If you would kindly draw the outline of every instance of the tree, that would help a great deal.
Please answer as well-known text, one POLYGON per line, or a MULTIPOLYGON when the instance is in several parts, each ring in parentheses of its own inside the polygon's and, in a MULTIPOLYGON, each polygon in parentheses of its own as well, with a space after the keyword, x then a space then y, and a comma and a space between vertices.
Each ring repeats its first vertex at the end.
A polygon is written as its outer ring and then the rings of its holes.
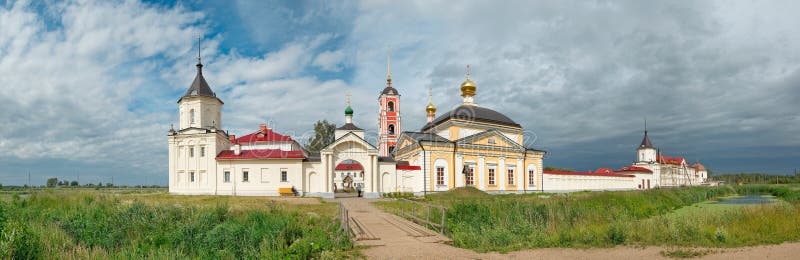
POLYGON ((80 185, 79 184, 77 181, 72 181, 70 184, 70 186, 76 187, 80 185))
POLYGON ((326 120, 317 121, 314 125, 315 136, 309 138, 305 147, 306 150, 313 153, 317 153, 318 152, 325 147, 333 143, 335 135, 334 134, 336 126, 326 120))
POLYGON ((57 178, 49 178, 48 180, 47 178, 46 185, 48 187, 54 187, 59 184, 59 182, 57 178))
POLYGON ((552 166, 547 166, 543 168, 545 169, 543 170, 548 171, 555 171, 570 172, 574 172, 575 170, 568 168, 563 168, 552 166))
POLYGON ((111 183, 106 183, 106 187, 110 187, 109 188, 113 187, 113 184, 111 183))

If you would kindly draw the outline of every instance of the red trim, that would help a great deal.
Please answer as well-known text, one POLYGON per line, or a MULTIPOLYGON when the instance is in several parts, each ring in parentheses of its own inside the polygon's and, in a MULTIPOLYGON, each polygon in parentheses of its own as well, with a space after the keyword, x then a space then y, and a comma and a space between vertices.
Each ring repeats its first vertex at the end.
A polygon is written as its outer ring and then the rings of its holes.
POLYGON ((285 151, 277 149, 258 149, 254 150, 242 150, 239 155, 234 154, 234 151, 230 150, 225 150, 219 153, 216 158, 218 160, 227 160, 250 159, 303 159, 307 158, 303 154, 303 152, 298 150, 292 151, 285 151))
POLYGON ((642 172, 653 173, 652 171, 646 168, 634 166, 627 166, 615 171, 618 172, 642 172))
POLYGON ((420 166, 406 165, 397 165, 396 168, 398 170, 421 170, 421 168, 420 166))
POLYGON ((614 177, 635 177, 634 175, 624 174, 609 173, 595 172, 575 172, 553 171, 544 171, 544 174, 561 175, 570 175, 589 176, 593 176, 614 177))

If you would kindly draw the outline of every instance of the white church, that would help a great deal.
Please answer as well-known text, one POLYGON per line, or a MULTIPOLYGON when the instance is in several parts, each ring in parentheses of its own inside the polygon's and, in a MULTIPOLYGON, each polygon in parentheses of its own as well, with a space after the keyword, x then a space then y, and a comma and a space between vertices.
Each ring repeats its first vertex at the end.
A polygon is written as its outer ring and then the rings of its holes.
POLYGON ((637 149, 637 161, 631 166, 615 170, 604 168, 591 172, 560 172, 542 170, 545 151, 523 146, 522 126, 500 113, 475 103, 476 84, 468 76, 460 88, 464 103, 436 118, 436 108, 431 100, 426 108, 428 121, 419 132, 402 131, 399 92, 392 86, 391 74, 387 71, 387 85, 379 95, 379 139, 377 147, 365 141, 365 131, 352 123, 353 110, 348 101, 343 124, 335 130, 335 141, 315 155, 310 154, 290 136, 280 134, 263 123, 251 133, 237 137, 224 131, 221 110, 224 103, 216 95, 202 75, 203 66, 198 56, 197 74, 189 89, 179 100, 179 120, 177 131, 172 126, 168 133, 169 151, 169 192, 173 194, 198 195, 273 196, 289 195, 334 198, 338 191, 358 189, 368 198, 376 198, 387 192, 410 192, 419 195, 470 186, 492 193, 564 192, 587 190, 629 190, 704 184, 708 173, 700 163, 690 166, 684 159, 661 156, 650 142, 646 132, 641 145, 637 149))

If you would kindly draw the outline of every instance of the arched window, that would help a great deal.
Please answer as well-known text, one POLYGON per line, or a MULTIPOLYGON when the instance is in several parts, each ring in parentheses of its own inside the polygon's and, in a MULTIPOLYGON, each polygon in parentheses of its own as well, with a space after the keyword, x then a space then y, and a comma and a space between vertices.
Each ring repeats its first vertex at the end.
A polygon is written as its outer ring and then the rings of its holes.
POLYGON ((390 112, 394 112, 394 102, 390 101, 388 103, 388 111, 390 112))
POLYGON ((535 186, 536 167, 532 164, 529 164, 531 165, 528 165, 528 184, 531 186, 535 186))
POLYGON ((195 111, 196 110, 192 109, 190 111, 190 124, 194 124, 195 122, 195 111))
POLYGON ((388 127, 388 134, 393 135, 395 134, 395 129, 394 125, 390 124, 388 127))

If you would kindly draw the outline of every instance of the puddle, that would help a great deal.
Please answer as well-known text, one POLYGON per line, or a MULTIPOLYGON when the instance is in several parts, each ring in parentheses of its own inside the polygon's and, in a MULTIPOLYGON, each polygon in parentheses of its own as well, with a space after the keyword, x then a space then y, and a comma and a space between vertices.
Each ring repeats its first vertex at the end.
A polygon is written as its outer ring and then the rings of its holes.
POLYGON ((774 203, 775 201, 774 197, 765 195, 746 195, 742 196, 727 198, 723 198, 718 201, 712 204, 736 204, 740 205, 759 204, 767 204, 774 203))

